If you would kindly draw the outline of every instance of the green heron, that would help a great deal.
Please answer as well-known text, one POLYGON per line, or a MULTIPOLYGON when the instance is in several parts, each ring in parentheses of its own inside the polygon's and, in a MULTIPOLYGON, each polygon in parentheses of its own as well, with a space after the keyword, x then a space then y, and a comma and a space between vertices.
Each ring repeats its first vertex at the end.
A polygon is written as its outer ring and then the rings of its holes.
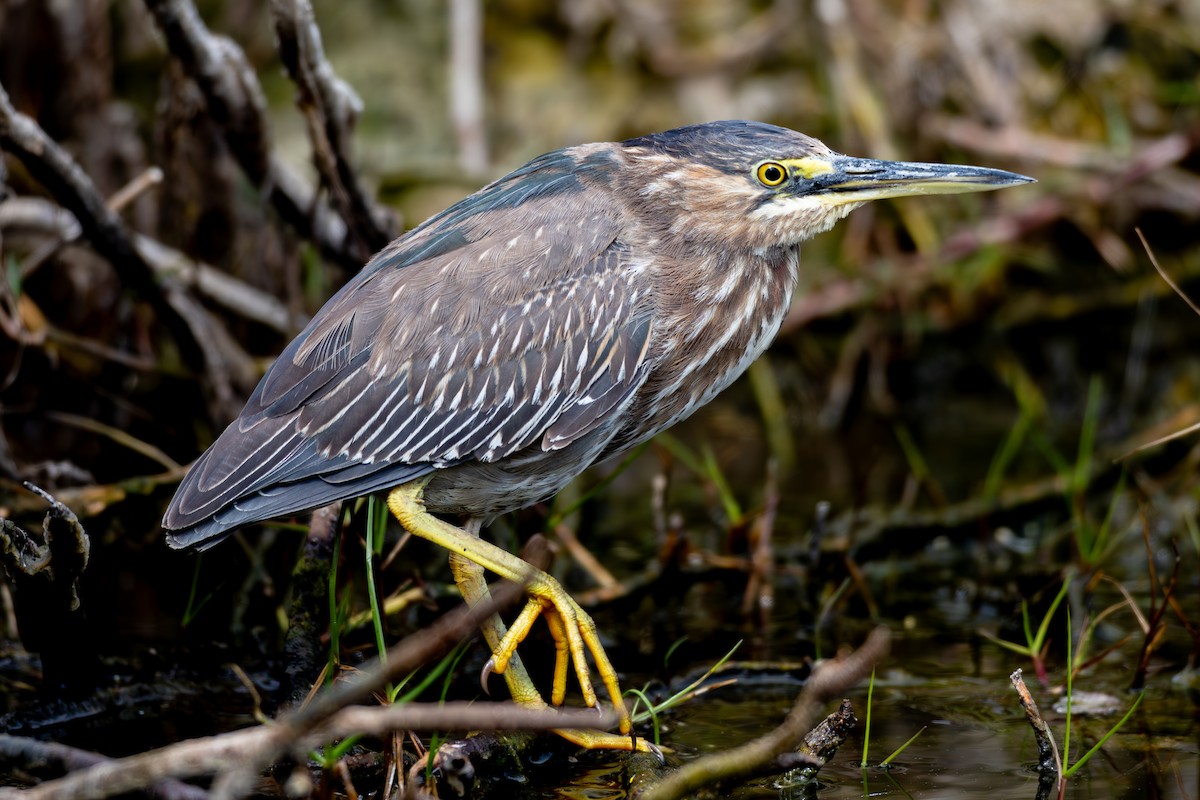
MULTIPOLYGON (((1033 180, 1010 172, 969 166, 882 161, 843 156, 804 134, 758 122, 721 120, 613 143, 586 144, 545 154, 445 210, 387 246, 331 298, 267 371, 240 415, 190 468, 162 520, 171 547, 205 549, 239 527, 382 491, 402 527, 449 550, 455 579, 468 603, 488 596, 484 570, 524 585, 529 601, 509 630, 495 618, 483 630, 493 655, 485 670, 504 674, 514 698, 525 704, 545 705, 514 651, 543 614, 558 645, 551 699, 561 705, 571 663, 588 706, 597 702, 584 652, 589 650, 620 718, 623 735, 630 729, 616 676, 590 618, 553 577, 477 536, 481 526, 498 516, 550 498, 590 465, 623 453, 691 414, 736 379, 773 340, 798 283, 799 245, 867 201, 890 197, 992 190, 1033 180), (462 529, 441 518, 466 518, 462 529)), ((630 737, 579 731, 563 734, 583 745, 629 748, 630 737)))

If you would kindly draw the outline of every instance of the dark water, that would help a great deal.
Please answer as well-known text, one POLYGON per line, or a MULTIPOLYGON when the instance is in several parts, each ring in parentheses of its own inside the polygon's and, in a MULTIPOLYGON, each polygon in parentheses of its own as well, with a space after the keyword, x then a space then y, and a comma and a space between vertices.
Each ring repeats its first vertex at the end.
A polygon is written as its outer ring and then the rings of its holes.
MULTIPOLYGON (((860 768, 867 691, 865 685, 849 694, 860 720, 857 732, 819 773, 815 785, 797 785, 780 776, 757 779, 729 793, 735 798, 804 797, 1035 798, 1040 790, 1035 740, 1009 681, 1009 672, 1022 664, 990 644, 981 649, 901 635, 877 677, 873 697, 869 768, 860 768), (879 763, 924 727, 924 731, 886 768, 879 763)), ((1151 797, 1193 798, 1200 782, 1200 728, 1195 720, 1195 698, 1162 676, 1126 725, 1067 782, 1068 798, 1151 797)), ((749 674, 744 685, 720 690, 666 716, 663 725, 675 759, 688 760, 728 749, 765 733, 783 717, 795 697, 795 686, 749 674)), ((1121 707, 1115 714, 1073 718, 1070 756, 1072 764, 1115 724, 1137 697, 1122 685, 1123 669, 1108 667, 1076 680, 1076 689, 1110 692, 1121 707)), ((619 772, 599 768, 577 775, 567 772, 560 797, 620 796, 619 772)), ((1061 692, 1041 687, 1026 668, 1027 681, 1055 735, 1060 750, 1064 746, 1065 716, 1052 710, 1061 692)))

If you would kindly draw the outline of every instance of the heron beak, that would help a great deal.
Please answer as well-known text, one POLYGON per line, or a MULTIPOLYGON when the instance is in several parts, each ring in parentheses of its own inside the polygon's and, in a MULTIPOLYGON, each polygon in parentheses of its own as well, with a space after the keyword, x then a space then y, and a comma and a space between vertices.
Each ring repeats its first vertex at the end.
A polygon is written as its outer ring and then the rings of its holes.
POLYGON ((878 160, 836 155, 828 162, 829 170, 812 176, 813 193, 830 205, 859 204, 877 199, 918 195, 954 194, 995 190, 1006 187, 1035 182, 1033 178, 1006 171, 976 166, 878 160))

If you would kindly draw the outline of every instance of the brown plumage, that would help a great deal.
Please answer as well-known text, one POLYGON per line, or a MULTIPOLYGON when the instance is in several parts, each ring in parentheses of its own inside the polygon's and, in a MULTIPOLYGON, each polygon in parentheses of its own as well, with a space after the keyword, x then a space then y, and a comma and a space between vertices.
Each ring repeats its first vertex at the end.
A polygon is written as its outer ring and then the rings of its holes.
POLYGON ((162 521, 172 547, 209 547, 240 526, 425 479, 423 505, 435 514, 460 514, 483 521, 551 496, 594 462, 619 454, 687 416, 734 380, 767 347, 780 325, 797 282, 798 245, 867 200, 885 196, 986 190, 1028 181, 1020 175, 981 168, 871 161, 838 155, 808 136, 761 123, 735 121, 693 126, 626 141, 572 147, 540 157, 444 211, 385 248, 326 304, 269 369, 239 417, 191 468, 162 521))

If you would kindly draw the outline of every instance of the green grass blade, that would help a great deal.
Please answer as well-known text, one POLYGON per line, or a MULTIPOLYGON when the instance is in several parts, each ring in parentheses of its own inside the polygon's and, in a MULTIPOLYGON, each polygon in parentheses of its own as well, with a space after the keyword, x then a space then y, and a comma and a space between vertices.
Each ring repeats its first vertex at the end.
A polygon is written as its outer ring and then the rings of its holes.
POLYGON ((895 423, 893 427, 893 433, 905 457, 908 466, 914 478, 921 484, 926 484, 932 480, 932 473, 926 460, 908 428, 901 423, 895 423))
POLYGON ((1071 625, 1070 609, 1067 608, 1067 621, 1066 660, 1067 664, 1066 687, 1066 712, 1064 744, 1062 755, 1062 764, 1069 765, 1069 759, 1072 722, 1073 676, 1073 657, 1072 653, 1073 643, 1073 635, 1071 625))
POLYGON ((660 725, 658 711, 645 692, 639 689, 629 689, 624 693, 637 698, 631 717, 637 720, 646 718, 638 714, 638 704, 644 704, 646 708, 644 715, 648 715, 652 725, 653 735, 653 741, 655 745, 660 745, 660 725))
POLYGON ((688 640, 688 636, 683 636, 674 641, 668 648, 663 657, 663 663, 664 669, 668 664, 670 659, 676 650, 688 640))
POLYGON ((310 752, 311 759, 319 764, 323 770, 330 770, 334 768, 339 760, 345 756, 350 750, 362 737, 358 735, 352 735, 327 747, 310 752))
POLYGON ((1033 421, 1027 414, 1021 413, 993 458, 989 466, 982 490, 983 498, 994 499, 998 496, 1004 476, 1019 452, 1022 445, 1026 439, 1033 421))
POLYGON ((660 433, 654 440, 694 474, 708 479, 715 488, 727 519, 731 522, 739 522, 743 517, 742 511, 717 463, 716 457, 706 444, 699 458, 677 439, 670 435, 660 433))
MULTIPOLYGON (((441 659, 415 687, 403 695, 397 697, 396 693, 406 685, 413 675, 409 675, 396 687, 396 691, 388 693, 394 702, 401 703, 412 702, 443 674, 447 675, 447 681, 468 648, 468 642, 463 642, 441 659)), ((442 699, 444 700, 449 684, 443 684, 442 699)))
POLYGON ((986 639, 995 644, 1016 654, 1029 657, 1033 654, 1029 647, 1005 640, 985 631, 978 632, 986 639))
POLYGON ((1037 653, 1038 649, 1035 645, 1035 638, 1032 631, 1027 600, 1022 600, 1021 606, 1022 614, 1023 629, 1028 649, 1031 655, 1037 653))
POLYGON ((769 354, 765 353, 752 363, 747 373, 749 381, 760 411, 770 451, 775 458, 782 476, 790 474, 796 462, 796 447, 792 432, 788 425, 787 405, 769 354))
POLYGON ((732 523, 740 522, 743 517, 743 511, 738 503, 711 447, 706 444, 703 449, 703 461, 705 469, 705 474, 715 487, 721 502, 727 519, 732 523))
POLYGON ((1118 732, 1138 708, 1145 695, 1145 689, 1138 696, 1132 706, 1120 720, 1075 764, 1064 770, 1064 778, 1068 778, 1072 775, 1082 766, 1114 735, 1118 732))
MULTIPOLYGON (((722 658, 715 663, 702 675, 690 684, 655 706, 647 705, 647 710, 632 719, 633 723, 639 723, 676 705, 688 696, 707 679, 727 662, 743 643, 739 640, 722 658)), ((627 695, 635 690, 626 690, 627 695)))
POLYGON ((1076 462, 1072 475, 1072 488, 1075 494, 1079 494, 1085 491, 1090 481, 1092 461, 1095 454, 1095 443, 1099 422, 1102 385, 1099 376, 1093 376, 1090 382, 1078 447, 1076 462))
POLYGON ((881 762, 881 766, 887 766, 921 735, 922 735, 928 726, 924 726, 881 762))
POLYGON ((1060 590, 1041 621, 1032 649, 1034 653, 1040 654, 1048 634, 1048 630, 1055 612, 1069 591, 1070 581, 1070 577, 1066 577, 1060 590))
POLYGON ((187 628, 213 596, 212 593, 197 601, 197 592, 200 580, 203 552, 196 556, 191 584, 187 601, 181 622, 182 627, 187 628))
POLYGON ((333 550, 329 569, 327 590, 330 608, 330 637, 326 676, 326 685, 332 685, 340 662, 340 638, 349 614, 350 593, 346 591, 340 599, 337 594, 337 578, 341 552, 342 540, 341 529, 334 534, 333 550))
POLYGON ((375 539, 381 539, 381 531, 377 531, 377 518, 376 511, 377 499, 373 494, 368 500, 365 558, 365 570, 369 601, 373 618, 373 625, 380 661, 386 663, 386 648, 381 609, 379 601, 374 572, 374 558, 376 554, 376 547, 382 544, 375 539))
POLYGON ((868 753, 870 741, 872 714, 873 693, 876 673, 873 667, 868 686, 868 691, 864 729, 864 738, 861 762, 860 766, 865 769, 868 765, 868 753))

